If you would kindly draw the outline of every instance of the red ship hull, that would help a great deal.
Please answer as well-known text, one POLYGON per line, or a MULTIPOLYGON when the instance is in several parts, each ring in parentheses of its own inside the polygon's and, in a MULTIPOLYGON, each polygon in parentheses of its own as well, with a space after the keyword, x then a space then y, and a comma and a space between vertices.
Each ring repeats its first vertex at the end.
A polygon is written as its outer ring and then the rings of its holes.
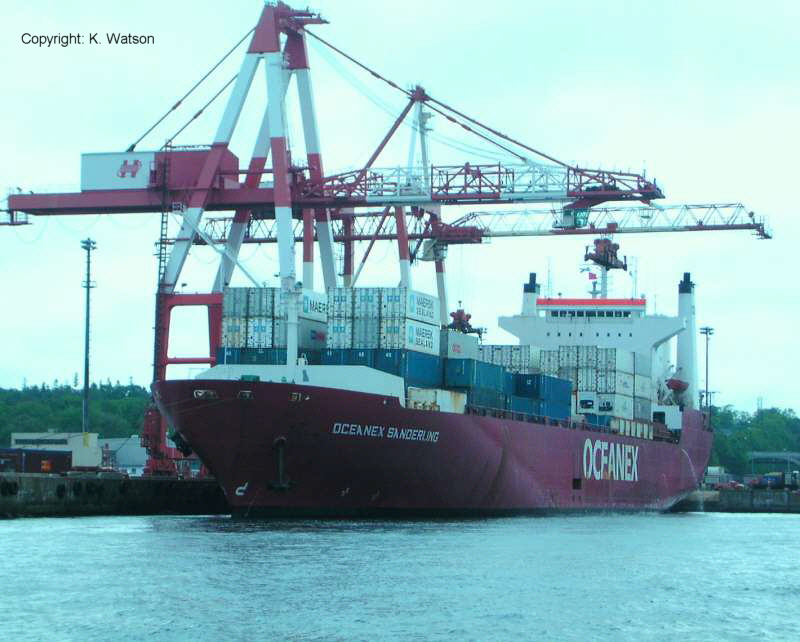
POLYGON ((666 510, 698 486, 710 454, 712 435, 706 428, 702 412, 685 411, 679 443, 629 437, 598 431, 501 418, 402 408, 395 397, 291 384, 218 380, 181 380, 154 383, 154 393, 162 414, 219 480, 235 515, 344 517, 348 516, 477 515, 596 510, 666 510), (213 390, 217 398, 194 398, 195 389, 213 390))

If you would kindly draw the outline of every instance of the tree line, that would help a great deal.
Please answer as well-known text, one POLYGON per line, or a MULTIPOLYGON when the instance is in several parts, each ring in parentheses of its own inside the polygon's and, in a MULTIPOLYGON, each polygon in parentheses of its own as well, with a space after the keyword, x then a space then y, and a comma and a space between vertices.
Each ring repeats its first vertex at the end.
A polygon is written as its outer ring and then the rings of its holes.
MULTIPOLYGON (((82 391, 55 381, 53 385, 26 386, 22 389, 0 389, 0 447, 10 447, 11 432, 78 432, 82 430, 82 391)), ((90 390, 89 421, 91 432, 97 432, 103 438, 124 437, 140 434, 142 428, 144 411, 150 401, 150 394, 148 390, 132 383, 126 385, 108 383, 93 383, 90 390)))

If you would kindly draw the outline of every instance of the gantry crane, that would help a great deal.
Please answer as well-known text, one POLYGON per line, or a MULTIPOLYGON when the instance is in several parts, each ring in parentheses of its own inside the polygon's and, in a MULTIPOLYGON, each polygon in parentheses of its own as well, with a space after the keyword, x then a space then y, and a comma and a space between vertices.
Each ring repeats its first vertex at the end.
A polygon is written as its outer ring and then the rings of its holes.
MULTIPOLYGON (((504 231, 496 224, 486 225, 487 216, 497 221, 516 216, 530 228, 548 217, 523 211, 505 214, 477 212, 448 223, 441 218, 443 205, 550 204, 555 223, 540 231, 543 235, 587 233, 635 231, 676 231, 678 216, 669 230, 643 222, 634 230, 610 210, 596 209, 603 203, 642 201, 653 219, 670 208, 654 209, 652 202, 665 196, 655 181, 635 173, 582 168, 564 162, 508 136, 428 94, 424 88, 404 89, 307 29, 327 22, 317 13, 278 3, 265 5, 254 28, 240 41, 249 43, 240 70, 214 97, 232 87, 213 142, 203 146, 178 146, 170 136, 165 145, 153 151, 137 151, 137 146, 211 74, 207 75, 171 107, 161 119, 125 151, 82 156, 81 192, 54 194, 10 194, 4 222, 10 225, 29 223, 29 216, 135 213, 161 213, 161 225, 154 351, 154 381, 166 378, 168 364, 213 363, 220 338, 222 292, 237 266, 249 274, 237 259, 243 242, 277 241, 281 287, 286 295, 288 328, 296 327, 300 281, 295 271, 295 244, 302 244, 302 286, 314 288, 314 246, 318 248, 325 289, 340 285, 333 254, 336 242, 344 246, 343 286, 355 286, 360 270, 354 272, 354 242, 362 240, 374 242, 391 239, 398 243, 401 286, 411 286, 410 262, 414 259, 432 259, 436 264, 444 324, 448 323, 444 278, 446 247, 455 243, 478 243, 488 236, 517 236, 520 229, 504 231), (323 168, 307 48, 310 36, 404 95, 406 104, 363 167, 353 171, 326 174, 323 168), (497 149, 498 154, 515 158, 515 163, 428 164, 424 124, 432 111, 497 149), (187 305, 207 307, 209 322, 209 357, 176 358, 167 356, 171 310, 187 305), (268 100, 247 170, 228 147, 260 63, 264 69, 268 100), (191 247, 197 243, 210 245, 221 255, 216 275, 206 294, 179 294, 175 290, 191 247), (425 162, 405 167, 379 167, 376 162, 403 122, 415 118, 425 162), (289 156, 286 127, 286 94, 293 80, 298 92, 306 155, 302 164, 289 156), (167 233, 169 216, 180 218, 179 234, 170 240, 167 233), (227 221, 204 219, 205 212, 234 211, 227 221)), ((166 449, 165 425, 154 409, 149 410, 141 438, 149 453, 148 473, 171 473, 179 453, 166 449)), ((297 362, 297 336, 288 331, 287 363, 297 362)), ((728 222, 714 229, 765 229, 754 222, 728 222)), ((646 220, 641 210, 632 216, 646 220)), ((717 212, 730 207, 712 206, 717 212)), ((696 208, 682 210, 689 216, 696 208)))

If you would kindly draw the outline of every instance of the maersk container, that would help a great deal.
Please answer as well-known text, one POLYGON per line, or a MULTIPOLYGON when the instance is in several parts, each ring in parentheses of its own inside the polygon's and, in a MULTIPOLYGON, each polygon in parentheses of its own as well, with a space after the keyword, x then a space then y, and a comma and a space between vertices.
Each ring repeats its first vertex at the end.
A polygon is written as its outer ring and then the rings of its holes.
MULTIPOLYGON (((328 299, 326 294, 303 289, 300 293, 297 300, 297 310, 298 318, 321 322, 326 322, 328 318, 328 299)), ((286 319, 287 311, 286 300, 288 293, 282 289, 278 288, 272 288, 274 299, 274 316, 277 318, 286 319)))
POLYGON ((376 349, 380 347, 380 322, 377 316, 375 317, 354 318, 352 322, 352 347, 363 349, 376 349))
POLYGON ((330 348, 339 349, 351 348, 353 343, 353 319, 333 318, 329 320, 327 328, 328 334, 326 347, 330 348))
POLYGON ((440 354, 440 332, 439 327, 407 319, 382 319, 381 324, 380 347, 386 349, 405 349, 418 351, 437 356, 440 354))
POLYGON ((353 288, 330 288, 327 293, 328 295, 328 319, 350 319, 353 315, 353 288))
POLYGON ((410 319, 439 326, 439 302, 437 297, 405 288, 382 288, 381 295, 380 312, 382 317, 391 318, 410 319))
POLYGON ((441 331, 440 344, 440 352, 442 357, 449 358, 456 358, 479 359, 479 350, 478 339, 476 335, 471 335, 450 329, 444 329, 441 331))

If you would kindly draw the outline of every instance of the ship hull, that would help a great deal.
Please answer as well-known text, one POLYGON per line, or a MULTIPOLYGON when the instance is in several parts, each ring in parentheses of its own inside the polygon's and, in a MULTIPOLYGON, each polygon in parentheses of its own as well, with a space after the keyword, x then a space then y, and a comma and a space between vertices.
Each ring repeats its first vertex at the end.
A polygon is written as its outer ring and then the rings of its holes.
POLYGON ((619 511, 666 510, 698 486, 710 453, 712 434, 705 428, 702 412, 685 411, 680 443, 642 439, 591 430, 495 417, 402 408, 395 397, 291 384, 218 380, 181 380, 154 383, 154 393, 160 409, 173 429, 194 450, 221 484, 234 514, 252 516, 368 517, 467 516, 607 510, 619 511), (194 398, 197 388, 213 390, 215 398, 194 398))

